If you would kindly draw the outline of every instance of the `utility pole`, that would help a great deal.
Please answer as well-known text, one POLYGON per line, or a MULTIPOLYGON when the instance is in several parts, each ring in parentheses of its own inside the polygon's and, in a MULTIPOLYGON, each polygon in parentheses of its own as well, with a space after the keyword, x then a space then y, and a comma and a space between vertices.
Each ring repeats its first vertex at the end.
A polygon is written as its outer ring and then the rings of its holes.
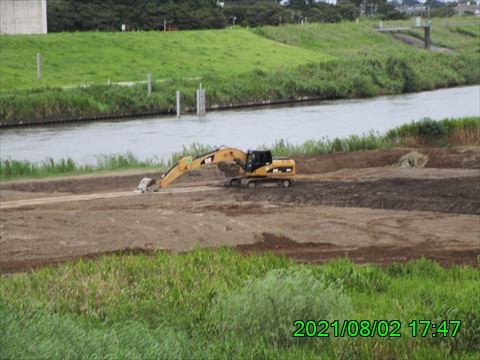
POLYGON ((424 45, 425 49, 429 49, 431 44, 430 35, 430 24, 428 23, 424 28, 424 45))

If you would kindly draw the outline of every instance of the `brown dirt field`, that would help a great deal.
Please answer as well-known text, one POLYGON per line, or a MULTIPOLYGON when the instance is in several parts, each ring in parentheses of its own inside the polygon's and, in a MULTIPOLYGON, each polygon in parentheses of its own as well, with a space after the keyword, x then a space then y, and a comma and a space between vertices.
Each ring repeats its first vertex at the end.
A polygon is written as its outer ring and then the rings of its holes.
POLYGON ((188 251, 196 247, 234 246, 243 253, 271 251, 297 260, 318 263, 337 257, 347 257, 358 263, 385 264, 394 261, 402 262, 423 257, 438 260, 442 265, 467 264, 477 266, 480 247, 480 147, 453 149, 425 149, 419 150, 430 158, 425 169, 401 169, 393 165, 411 149, 344 153, 296 159, 298 175, 294 186, 288 189, 272 188, 241 189, 223 187, 223 173, 214 167, 186 173, 172 186, 156 193, 138 194, 132 191, 143 176, 152 174, 132 172, 0 183, 0 265, 2 272, 22 271, 71 259, 123 252, 150 252, 160 249, 176 252, 188 251))

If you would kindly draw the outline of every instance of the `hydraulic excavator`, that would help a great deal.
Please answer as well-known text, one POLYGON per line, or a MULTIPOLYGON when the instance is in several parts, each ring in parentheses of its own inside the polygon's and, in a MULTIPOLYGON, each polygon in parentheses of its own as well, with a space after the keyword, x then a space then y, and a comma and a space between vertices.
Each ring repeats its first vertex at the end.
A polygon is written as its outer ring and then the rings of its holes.
POLYGON ((162 175, 158 181, 151 178, 143 178, 137 188, 137 192, 145 192, 154 191, 166 187, 183 173, 187 171, 211 165, 216 165, 220 168, 226 164, 237 164, 237 175, 227 179, 226 184, 230 186, 237 186, 253 188, 258 185, 271 184, 287 188, 293 184, 293 178, 295 174, 295 160, 283 157, 272 157, 271 150, 249 150, 246 152, 235 148, 227 147, 221 147, 204 154, 196 156, 187 156, 182 158, 166 172, 162 175))

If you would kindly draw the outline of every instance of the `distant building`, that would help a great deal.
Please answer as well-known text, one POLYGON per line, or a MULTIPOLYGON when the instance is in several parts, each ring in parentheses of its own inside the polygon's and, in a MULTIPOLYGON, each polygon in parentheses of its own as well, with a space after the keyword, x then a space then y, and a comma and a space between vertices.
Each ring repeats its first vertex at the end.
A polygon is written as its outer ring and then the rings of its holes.
POLYGON ((410 6, 400 5, 396 6, 396 10, 402 13, 403 13, 407 14, 411 16, 420 15, 425 13, 427 8, 425 5, 419 4, 418 5, 414 5, 410 6))
POLYGON ((0 34, 47 34, 47 0, 0 0, 0 34))
POLYGON ((472 4, 469 3, 465 4, 460 4, 456 6, 455 7, 454 9, 456 13, 461 14, 469 13, 474 14, 478 16, 480 16, 480 5, 478 4, 472 4))

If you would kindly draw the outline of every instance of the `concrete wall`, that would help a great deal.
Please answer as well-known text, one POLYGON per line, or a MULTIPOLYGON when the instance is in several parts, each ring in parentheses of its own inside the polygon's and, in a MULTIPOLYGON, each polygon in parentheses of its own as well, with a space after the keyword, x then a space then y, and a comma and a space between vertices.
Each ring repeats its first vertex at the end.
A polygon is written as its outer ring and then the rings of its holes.
POLYGON ((0 0, 0 34, 47 34, 47 0, 0 0))

